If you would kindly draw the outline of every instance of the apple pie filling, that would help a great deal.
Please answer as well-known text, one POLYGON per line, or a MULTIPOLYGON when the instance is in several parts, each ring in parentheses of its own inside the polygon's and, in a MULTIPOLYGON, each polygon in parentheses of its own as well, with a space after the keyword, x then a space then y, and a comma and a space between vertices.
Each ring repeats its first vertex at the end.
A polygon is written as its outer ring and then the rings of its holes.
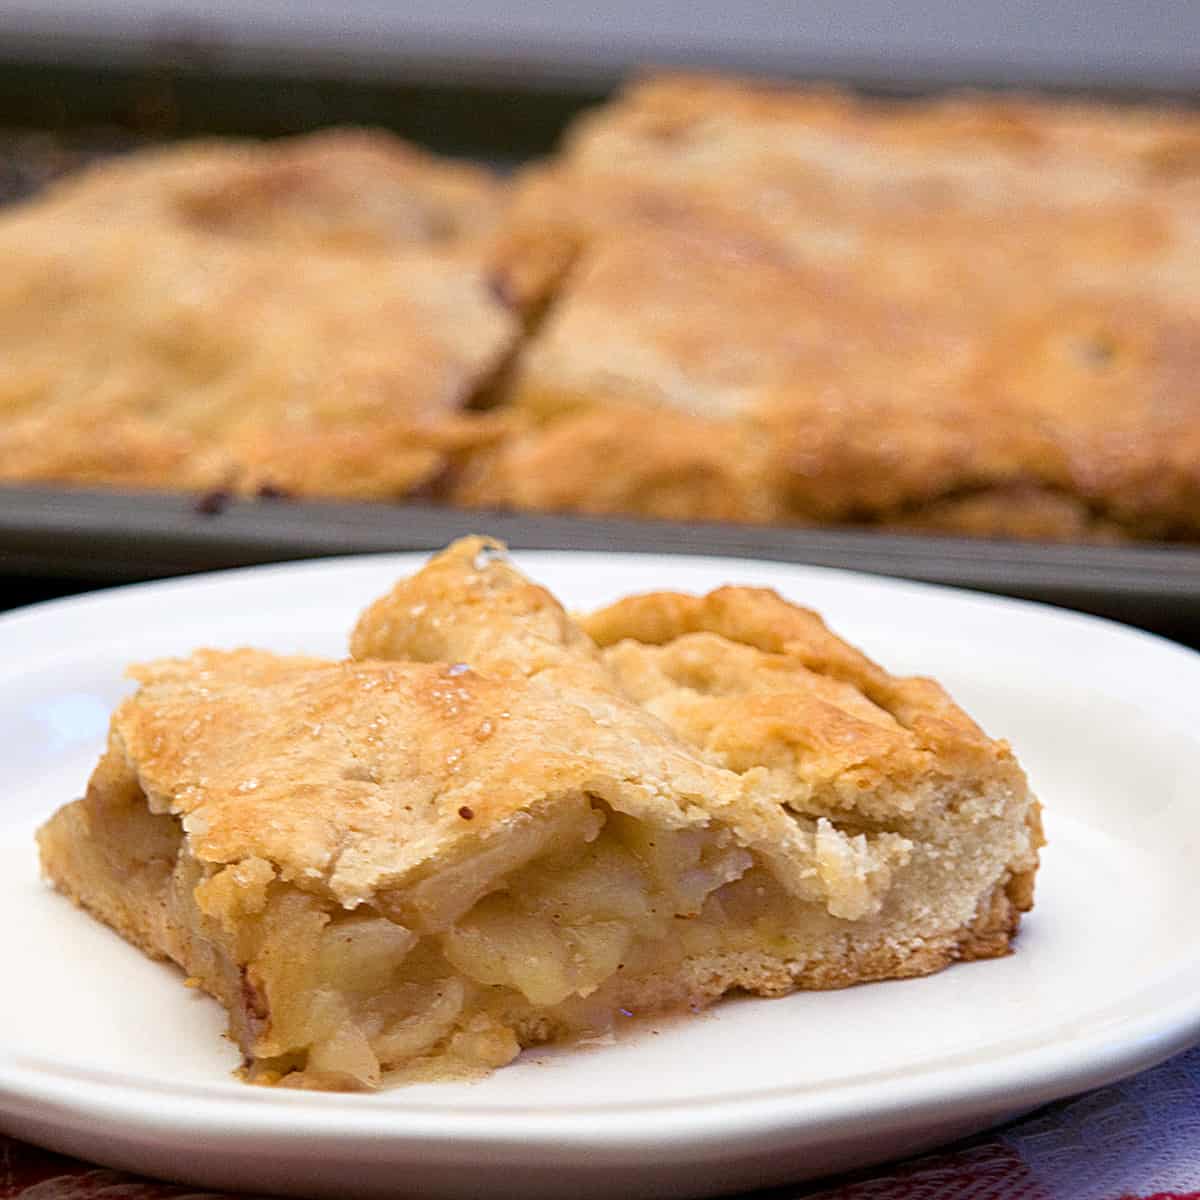
MULTIPOLYGON (((133 785, 122 803, 99 812, 108 852, 124 856, 124 877, 139 873, 161 889, 163 906, 178 931, 170 956, 189 960, 197 982, 229 1003, 232 1034, 247 1058, 247 1077, 258 1082, 334 1088, 371 1088, 390 1078, 425 1078, 479 1073, 512 1061, 523 1044, 606 1032, 631 1004, 646 1005, 647 977, 662 974, 665 965, 728 946, 728 925, 743 926, 750 937, 785 928, 791 903, 782 889, 725 827, 652 828, 591 796, 556 799, 543 814, 522 814, 519 831, 446 868, 348 912, 328 897, 280 879, 265 860, 248 859, 219 868, 202 868, 184 852, 178 818, 137 804, 133 785)), ((659 991, 650 1007, 659 1010, 711 998, 676 981, 675 990, 659 991)))

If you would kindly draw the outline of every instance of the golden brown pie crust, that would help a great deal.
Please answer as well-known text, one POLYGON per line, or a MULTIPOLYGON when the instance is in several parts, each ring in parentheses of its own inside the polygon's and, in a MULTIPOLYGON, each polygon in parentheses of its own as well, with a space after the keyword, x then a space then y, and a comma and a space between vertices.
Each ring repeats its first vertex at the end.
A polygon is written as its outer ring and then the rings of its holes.
POLYGON ((485 171, 436 159, 382 133, 344 130, 266 144, 209 142, 136 153, 69 178, 0 220, 7 269, 0 290, 0 480, 271 491, 360 499, 430 498, 470 507, 788 524, 832 524, 1068 541, 1191 540, 1200 537, 1200 118, 1190 111, 976 93, 905 102, 693 74, 642 78, 574 125, 557 155, 504 183, 485 171))
MULTIPOLYGON (((519 361, 512 398, 538 425, 500 451, 496 465, 463 485, 464 501, 611 511, 617 488, 587 461, 595 435, 580 413, 642 406, 643 420, 626 419, 626 457, 645 479, 673 470, 664 445, 668 409, 695 421, 688 442, 707 444, 707 472, 729 480, 692 499, 689 514, 757 521, 858 524, 1049 539, 1193 538, 1200 529, 1200 433, 1195 382, 1200 341, 1200 179, 1188 149, 1200 143, 1200 120, 1187 111, 1119 109, 1018 97, 887 102, 702 77, 667 76, 638 83, 576 125, 557 161, 529 170, 516 188, 515 219, 574 238, 579 258, 519 361), (747 495, 737 475, 747 440, 770 446, 771 464, 756 471, 770 499, 747 495)), ((640 512, 655 516, 662 507, 649 487, 640 512)))

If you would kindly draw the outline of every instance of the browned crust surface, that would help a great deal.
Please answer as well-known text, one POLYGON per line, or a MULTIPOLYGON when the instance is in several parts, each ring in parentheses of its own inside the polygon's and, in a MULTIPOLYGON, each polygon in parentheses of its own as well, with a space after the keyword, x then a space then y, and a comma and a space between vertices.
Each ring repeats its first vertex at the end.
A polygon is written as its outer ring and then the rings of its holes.
MULTIPOLYGON (((616 489, 593 462, 598 416, 589 425, 580 414, 620 413, 627 443, 621 457, 646 481, 702 457, 708 490, 689 506, 711 516, 743 520, 863 524, 1054 539, 1189 538, 1200 532, 1200 421, 1195 383, 1200 330, 1197 201, 1181 193, 1091 202, 1015 201, 998 211, 949 206, 839 214, 833 225, 816 217, 798 198, 778 198, 772 184, 720 170, 721 195, 707 198, 691 179, 593 178, 568 162, 557 175, 531 181, 524 196, 536 220, 574 223, 585 247, 514 374, 513 402, 536 418, 537 427, 504 449, 490 479, 464 489, 467 502, 490 484, 490 498, 521 509, 540 502, 592 512, 609 509, 616 489), (695 210, 621 212, 607 197, 662 192, 695 210), (750 445, 770 447, 757 473, 765 501, 738 478, 750 445), (596 210, 555 217, 577 197, 596 210)), ((650 486, 640 511, 654 516, 661 508, 650 486)))
POLYGON ((0 479, 278 492, 369 500, 424 496, 472 507, 799 524, 837 524, 1051 540, 1195 539, 1200 536, 1200 121, 1190 111, 1076 104, 1018 95, 896 102, 695 75, 644 78, 576 124, 558 155, 507 185, 482 170, 438 159, 378 131, 339 130, 266 144, 212 141, 138 152, 80 172, 0 221, 7 280, 0 292, 0 479))
POLYGON ((255 858, 271 863, 279 877, 351 907, 387 888, 400 887, 422 870, 481 849, 521 815, 582 791, 619 798, 622 805, 672 827, 702 819, 694 807, 733 802, 733 783, 676 743, 651 719, 617 695, 599 696, 585 682, 573 688, 565 672, 549 682, 498 677, 445 663, 356 662, 316 663, 247 651, 207 652, 138 668, 143 687, 113 717, 114 749, 130 763, 152 810, 181 818, 191 856, 200 863, 225 864, 255 858))
POLYGON ((143 150, 94 165, 58 183, 47 196, 49 206, 71 208, 82 218, 100 217, 107 221, 169 223, 237 240, 286 244, 298 250, 371 251, 442 242, 487 231, 495 224, 503 203, 503 185, 487 170, 434 156, 384 131, 334 128, 310 135, 270 141, 202 140, 143 150))
POLYGON ((1194 539, 1200 536, 1200 120, 1186 109, 1089 106, 1020 95, 895 102, 692 74, 643 78, 574 126, 558 156, 525 172, 512 188, 480 169, 438 159, 379 131, 338 130, 270 143, 208 141, 138 152, 79 172, 0 220, 6 271, 0 294, 0 479, 283 492, 367 500, 428 496, 467 506, 775 523, 838 524, 1052 540, 1194 539))
POLYGON ((959 788, 945 789, 950 779, 1003 796, 1028 829, 1028 850, 1012 861, 1006 878, 979 907, 975 920, 942 947, 952 957, 986 957, 1005 948, 1022 912, 1032 908, 1038 850, 1044 843, 1039 803, 1028 796, 1025 778, 1008 744, 988 737, 933 679, 894 676, 830 631, 818 614, 787 602, 771 590, 729 586, 700 597, 671 592, 632 596, 580 619, 583 628, 601 649, 605 664, 627 692, 708 757, 737 772, 793 811, 817 816, 838 815, 860 828, 910 833, 927 829, 963 798, 959 788))
MULTIPOLYGON (((1196 537, 1200 531, 1200 420, 1196 388, 1200 273, 1200 119, 1186 110, 1144 110, 967 95, 937 101, 889 102, 695 76, 665 76, 634 83, 616 101, 577 122, 558 160, 528 171, 517 187, 517 219, 574 238, 581 255, 516 373, 513 400, 543 424, 505 450, 490 480, 468 482, 462 498, 605 512, 625 500, 588 458, 596 436, 578 413, 639 405, 648 411, 641 421, 626 418, 625 458, 649 481, 687 452, 665 446, 670 431, 706 446, 704 491, 693 488, 684 511, 737 520, 857 524, 1063 540, 1196 537), (759 471, 768 502, 738 486, 747 438, 766 439, 771 465, 759 471)), ((642 513, 665 510, 653 487, 646 487, 642 513)))
POLYGON ((0 218, 0 245, 6 265, 0 292, 0 477, 6 480, 275 491, 365 499, 400 498, 445 475, 468 452, 501 436, 504 420, 470 411, 509 359, 521 335, 524 307, 537 301, 555 261, 541 262, 525 241, 494 231, 503 205, 503 188, 488 172, 436 159, 382 133, 334 131, 275 143, 203 143, 136 154, 88 169, 0 218))

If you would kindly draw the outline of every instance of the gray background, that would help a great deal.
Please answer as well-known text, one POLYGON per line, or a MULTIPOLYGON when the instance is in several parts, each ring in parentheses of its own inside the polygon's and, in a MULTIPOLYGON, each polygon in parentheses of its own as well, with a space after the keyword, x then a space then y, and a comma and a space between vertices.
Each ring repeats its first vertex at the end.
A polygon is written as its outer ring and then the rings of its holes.
POLYGON ((696 0, 524 3, 514 0, 437 0, 416 5, 372 0, 208 0, 55 0, 27 3, 0 4, 0 44, 5 53, 81 61, 97 56, 126 63, 173 53, 202 56, 206 66, 388 74, 402 68, 411 76, 556 84, 569 80, 603 83, 633 64, 687 62, 792 74, 839 75, 881 80, 970 80, 1135 86, 1195 90, 1200 86, 1200 2, 1181 0, 1065 0, 1055 4, 1024 0, 885 4, 864 0, 696 0))

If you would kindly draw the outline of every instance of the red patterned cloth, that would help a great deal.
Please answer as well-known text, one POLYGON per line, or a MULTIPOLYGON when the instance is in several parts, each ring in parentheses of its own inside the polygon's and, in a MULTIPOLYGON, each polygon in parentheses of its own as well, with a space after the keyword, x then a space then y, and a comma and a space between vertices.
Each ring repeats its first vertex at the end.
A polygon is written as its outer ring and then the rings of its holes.
MULTIPOLYGON (((1200 1200, 1200 1046, 1130 1080, 1043 1109, 1023 1119, 940 1152, 821 1183, 793 1186, 757 1194, 758 1200, 1200 1200)), ((146 1180, 65 1158, 0 1135, 0 1200, 222 1200, 214 1194, 146 1180)))

